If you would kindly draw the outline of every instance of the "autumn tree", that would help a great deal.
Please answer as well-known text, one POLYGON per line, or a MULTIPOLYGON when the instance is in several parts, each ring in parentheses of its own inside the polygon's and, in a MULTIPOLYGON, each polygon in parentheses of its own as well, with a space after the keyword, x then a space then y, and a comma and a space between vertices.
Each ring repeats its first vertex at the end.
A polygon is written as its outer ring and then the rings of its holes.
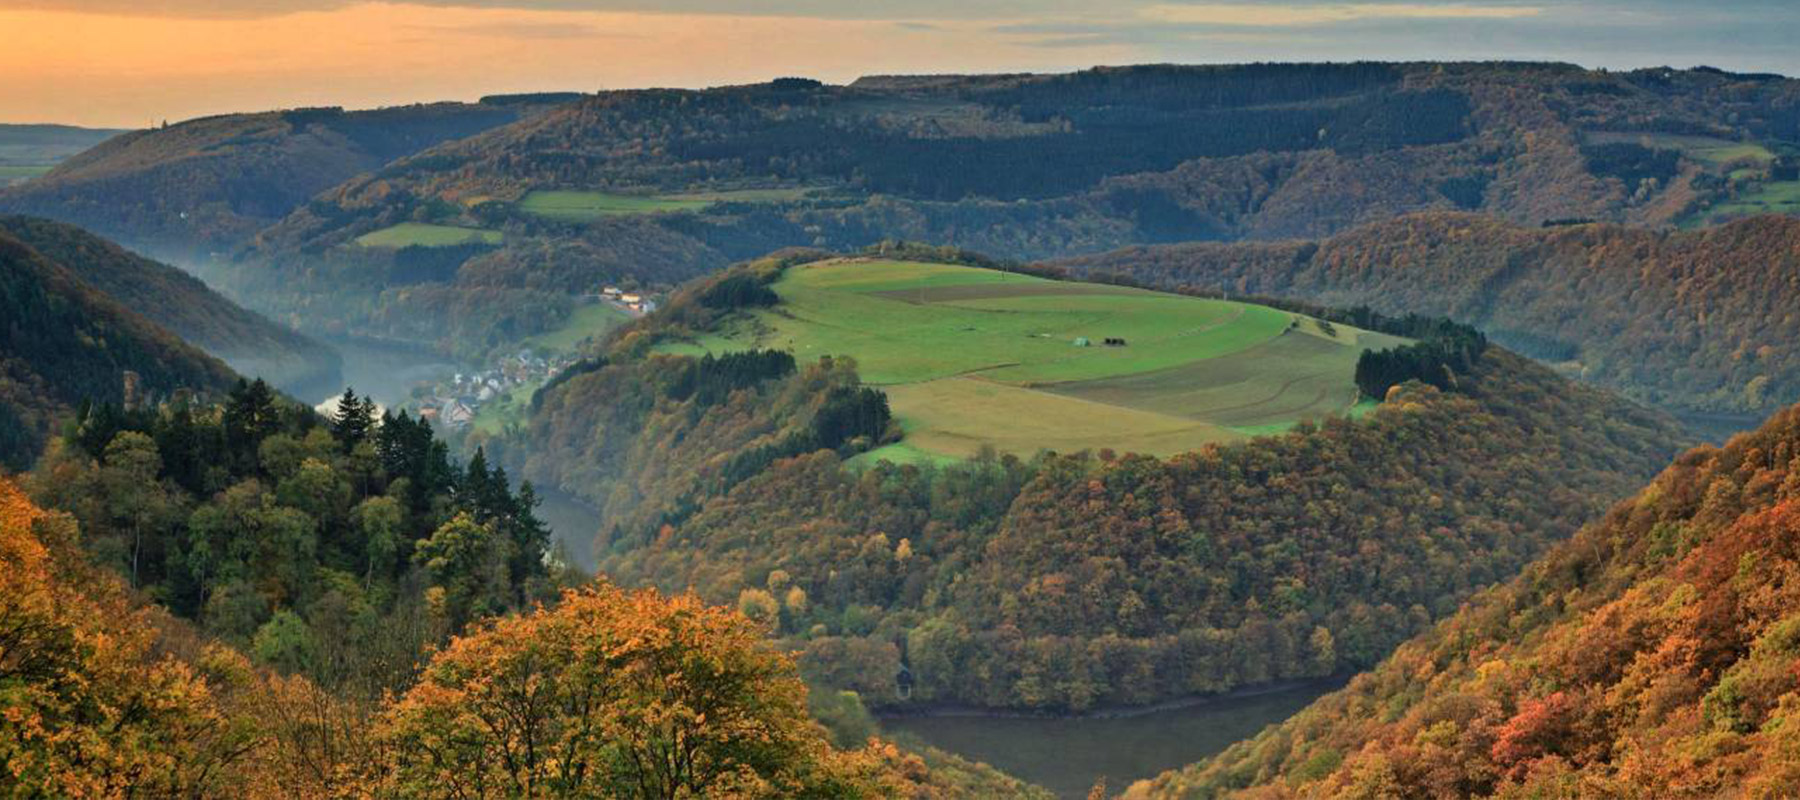
POLYGON ((628 592, 603 584, 565 594, 556 609, 497 620, 487 629, 456 640, 430 664, 420 682, 379 723, 378 736, 387 749, 387 764, 378 790, 396 797, 857 797, 874 795, 879 789, 865 762, 833 750, 806 711, 805 691, 790 661, 764 645, 762 627, 735 613, 703 605, 693 596, 663 597, 652 591, 628 592))

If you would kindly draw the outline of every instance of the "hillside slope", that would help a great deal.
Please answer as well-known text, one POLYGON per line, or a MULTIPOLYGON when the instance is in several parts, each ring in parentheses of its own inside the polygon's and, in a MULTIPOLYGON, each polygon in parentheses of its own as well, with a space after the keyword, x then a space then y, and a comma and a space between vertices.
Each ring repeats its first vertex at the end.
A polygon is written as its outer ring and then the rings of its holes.
POLYGON ((862 383, 852 359, 762 352, 701 359, 658 352, 658 342, 699 340, 744 318, 741 308, 708 306, 701 298, 756 297, 738 281, 758 267, 751 264, 696 283, 656 314, 616 332, 609 344, 538 392, 526 431, 485 441, 489 451, 535 481, 581 495, 603 511, 596 549, 604 572, 627 583, 684 589, 767 616, 820 685, 853 689, 874 705, 961 703, 1010 708, 1074 709, 1149 702, 1368 665, 1478 588, 1505 577, 1667 460, 1680 438, 1670 421, 1495 348, 1440 389, 1408 382, 1360 420, 1334 418, 1287 433, 1162 458, 1099 452, 1021 458, 989 455, 943 466, 899 466, 858 455, 891 434, 887 397, 862 383), (894 683, 903 663, 916 681, 907 696, 894 683))
POLYGON ((28 217, 0 215, 0 230, 72 272, 92 288, 226 362, 240 375, 261 377, 281 389, 307 397, 337 390, 341 359, 332 349, 241 307, 208 288, 202 281, 176 268, 147 259, 74 226, 28 217))
POLYGON ((1368 305, 1385 312, 1410 311, 1444 315, 1482 328, 1498 342, 1554 363, 1585 379, 1668 409, 1763 414, 1800 398, 1800 285, 1800 219, 1770 215, 1692 232, 1657 232, 1612 225, 1583 225, 1529 228, 1478 215, 1443 213, 1411 216, 1359 228, 1322 241, 1243 244, 1199 243, 1137 248, 1055 262, 1080 274, 1121 273, 1153 285, 1219 288, 1231 294, 1294 297, 1330 305, 1368 305))
POLYGON ((167 397, 178 391, 223 392, 238 378, 226 365, 85 283, 79 276, 8 233, 0 232, 0 343, 0 465, 14 470, 24 467, 51 434, 59 416, 85 401, 121 403, 127 400, 127 372, 136 375, 132 399, 167 397))
POLYGON ((217 116, 123 134, 63 162, 42 177, 0 193, 0 211, 28 214, 80 225, 141 252, 186 265, 199 265, 217 254, 230 254, 261 228, 285 216, 319 191, 405 155, 519 119, 540 106, 503 103, 471 104, 445 103, 349 112, 333 108, 217 116))
POLYGON ((1800 740, 1794 715, 1800 704, 1800 580, 1800 409, 1790 409, 1722 448, 1702 448, 1685 455, 1639 494, 1546 555, 1509 584, 1482 594, 1454 616, 1402 647, 1381 666, 1286 722, 1202 765, 1132 787, 1129 797, 1567 797, 1788 797, 1800 792, 1800 740))

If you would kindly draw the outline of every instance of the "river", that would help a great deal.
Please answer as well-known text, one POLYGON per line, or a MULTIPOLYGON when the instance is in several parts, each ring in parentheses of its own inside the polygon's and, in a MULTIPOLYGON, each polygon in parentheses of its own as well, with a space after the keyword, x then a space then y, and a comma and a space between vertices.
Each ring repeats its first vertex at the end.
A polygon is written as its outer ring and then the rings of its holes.
POLYGON ((1110 794, 1120 792, 1132 782, 1206 758, 1292 715, 1321 695, 1341 686, 1341 681, 1321 681, 1271 690, 1209 698, 1186 706, 1129 715, 1052 718, 980 715, 951 715, 891 717, 881 720, 884 730, 908 734, 938 748, 991 765, 1014 776, 1048 788, 1063 798, 1083 798, 1098 778, 1105 776, 1110 794))

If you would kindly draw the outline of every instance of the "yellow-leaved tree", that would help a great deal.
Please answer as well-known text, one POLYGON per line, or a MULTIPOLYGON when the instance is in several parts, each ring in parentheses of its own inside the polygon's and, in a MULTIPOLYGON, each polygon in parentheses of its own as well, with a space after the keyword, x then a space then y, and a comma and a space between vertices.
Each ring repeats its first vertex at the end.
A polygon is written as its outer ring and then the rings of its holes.
POLYGON ((823 729, 807 715, 804 687, 790 658, 771 650, 760 625, 727 609, 708 607, 692 596, 665 597, 653 591, 626 591, 605 584, 566 593, 554 609, 496 620, 478 632, 457 639, 432 661, 418 684, 384 714, 375 731, 387 758, 375 793, 399 797, 849 798, 890 795, 894 752, 882 744, 847 752, 832 749, 823 729))

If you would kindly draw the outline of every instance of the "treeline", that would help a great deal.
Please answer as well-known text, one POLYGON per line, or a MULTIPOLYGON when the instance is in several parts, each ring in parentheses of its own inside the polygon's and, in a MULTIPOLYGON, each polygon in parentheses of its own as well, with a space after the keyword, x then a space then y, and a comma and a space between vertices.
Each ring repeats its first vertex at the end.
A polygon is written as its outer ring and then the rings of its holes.
POLYGON ((1800 652, 1800 598, 1786 581, 1800 568, 1793 532, 1800 523, 1800 409, 1789 409, 1724 447, 1690 451, 1639 493, 1529 566, 1520 577, 1478 596, 1452 617, 1405 645, 1379 667, 1281 725, 1208 761, 1133 787, 1127 797, 1545 796, 1572 793, 1601 796, 1790 796, 1800 792, 1790 715, 1800 698, 1800 680, 1791 668, 1800 652))
POLYGON ((1456 389, 1459 375, 1469 374, 1487 349, 1487 337, 1472 327, 1441 319, 1434 320, 1413 316, 1400 321, 1393 328, 1412 332, 1401 334, 1420 340, 1412 344, 1379 350, 1366 350, 1360 355, 1355 368, 1354 379, 1364 397, 1384 399, 1392 387, 1415 380, 1446 390, 1456 389))
POLYGON ((41 503, 74 516, 97 563, 117 569, 130 584, 209 634, 250 652, 259 662, 365 698, 409 685, 421 654, 478 619, 525 608, 553 597, 564 575, 548 558, 549 535, 534 513, 536 498, 528 483, 515 492, 504 469, 490 468, 479 451, 466 467, 455 465, 425 419, 373 414, 373 405, 347 389, 332 420, 280 399, 261 381, 239 384, 220 405, 175 402, 126 410, 109 403, 82 407, 62 442, 39 466, 32 484, 41 503))

